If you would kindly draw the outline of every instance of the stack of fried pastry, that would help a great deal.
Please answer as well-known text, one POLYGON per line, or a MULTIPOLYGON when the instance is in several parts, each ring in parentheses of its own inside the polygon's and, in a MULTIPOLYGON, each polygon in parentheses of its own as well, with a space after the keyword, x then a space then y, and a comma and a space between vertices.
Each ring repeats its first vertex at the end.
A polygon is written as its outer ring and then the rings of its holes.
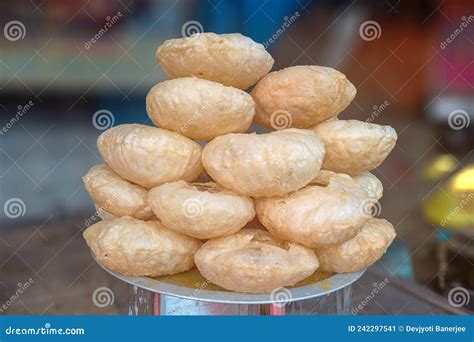
POLYGON ((331 68, 318 66, 295 66, 272 72, 273 59, 263 46, 240 34, 201 33, 185 38, 168 40, 157 49, 156 60, 170 79, 154 86, 147 95, 146 106, 149 117, 157 127, 134 124, 120 125, 109 129, 99 136, 97 145, 105 164, 93 166, 82 179, 103 220, 87 228, 84 237, 99 263, 113 271, 132 276, 161 276, 187 271, 195 266, 207 280, 229 290, 254 293, 269 292, 280 287, 291 286, 319 270, 332 273, 354 272, 366 268, 382 256, 395 237, 394 227, 385 220, 371 217, 372 208, 382 196, 382 184, 370 171, 379 166, 394 147, 397 137, 393 128, 354 120, 340 120, 336 117, 355 97, 356 89, 343 74, 331 68), (253 121, 273 131, 266 134, 245 134, 253 121), (250 94, 244 90, 254 85, 250 94))

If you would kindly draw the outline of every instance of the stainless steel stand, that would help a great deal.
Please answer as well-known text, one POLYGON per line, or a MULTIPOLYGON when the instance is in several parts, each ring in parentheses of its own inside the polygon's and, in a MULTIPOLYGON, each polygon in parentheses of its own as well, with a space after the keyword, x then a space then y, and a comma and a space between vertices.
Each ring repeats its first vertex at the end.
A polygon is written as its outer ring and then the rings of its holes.
POLYGON ((130 286, 129 307, 129 315, 246 315, 268 315, 272 316, 285 315, 351 315, 351 285, 327 295, 299 301, 294 301, 287 304, 233 304, 208 302, 186 299, 157 293, 150 291, 132 285, 130 286))
POLYGON ((108 272, 117 278, 130 284, 129 307, 129 315, 282 315, 347 315, 351 314, 352 305, 351 301, 352 291, 351 284, 361 277, 365 270, 346 274, 336 274, 322 281, 298 287, 279 289, 270 294, 259 294, 239 293, 221 290, 213 290, 181 286, 171 281, 162 281, 145 277, 128 277, 110 271, 104 268, 108 272))

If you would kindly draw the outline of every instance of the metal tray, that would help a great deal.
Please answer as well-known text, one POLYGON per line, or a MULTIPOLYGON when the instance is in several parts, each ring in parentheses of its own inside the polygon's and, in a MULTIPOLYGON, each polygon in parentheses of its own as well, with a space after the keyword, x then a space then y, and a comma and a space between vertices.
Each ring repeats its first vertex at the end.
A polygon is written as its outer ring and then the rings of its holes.
POLYGON ((336 274, 322 281, 303 286, 286 288, 286 294, 281 300, 276 296, 269 294, 260 294, 242 293, 227 291, 211 290, 181 286, 172 282, 158 280, 146 277, 137 277, 125 276, 111 271, 99 264, 103 269, 115 277, 127 283, 152 292, 168 295, 191 300, 219 303, 234 304, 272 304, 281 302, 298 301, 323 296, 348 286, 353 283, 361 277, 366 269, 357 272, 342 274, 336 274))

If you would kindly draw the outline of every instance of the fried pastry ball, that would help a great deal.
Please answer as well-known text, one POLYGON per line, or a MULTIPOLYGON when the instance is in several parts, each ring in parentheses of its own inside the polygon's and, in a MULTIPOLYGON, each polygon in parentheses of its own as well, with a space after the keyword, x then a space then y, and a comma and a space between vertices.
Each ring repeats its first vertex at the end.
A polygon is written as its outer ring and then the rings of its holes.
POLYGON ((189 37, 169 40, 159 47, 156 53, 156 59, 165 73, 171 78, 193 76, 214 81, 237 88, 245 89, 253 85, 271 70, 274 61, 270 54, 265 50, 264 46, 255 42, 251 39, 238 33, 228 34, 200 33, 189 37))
POLYGON ((354 120, 337 120, 322 123, 314 127, 314 130, 322 140, 326 148, 326 154, 322 168, 340 173, 345 173, 351 175, 357 175, 374 169, 379 166, 388 155, 394 147, 397 139, 397 135, 394 129, 389 126, 385 126, 354 120))
POLYGON ((239 89, 225 86, 219 83, 194 77, 186 77, 162 82, 152 88, 146 99, 148 115, 155 125, 177 132, 196 140, 210 140, 217 136, 233 132, 245 132, 251 124, 255 112, 253 100, 249 94, 239 89))
POLYGON ((100 164, 92 167, 83 177, 83 181, 86 189, 96 205, 103 210, 115 216, 130 216, 144 220, 150 219, 154 216, 152 211, 146 203, 148 191, 149 190, 139 185, 133 184, 121 178, 108 166, 104 164, 100 164))
POLYGON ((369 197, 373 199, 378 200, 383 196, 383 186, 380 180, 376 176, 369 172, 366 172, 354 177, 353 178, 354 182, 360 186, 361 188, 365 190, 369 197))
POLYGON ((264 197, 279 196, 303 187, 316 177, 320 169, 324 154, 324 147, 317 135, 309 130, 287 129, 265 134, 230 134, 218 137, 211 141, 203 150, 203 164, 208 174, 219 184, 240 194, 255 197, 264 197))
POLYGON ((348 175, 341 173, 336 173, 332 171, 326 170, 321 170, 317 177, 313 181, 312 183, 322 185, 328 185, 330 177, 334 176, 343 177, 347 179, 352 179, 358 185, 367 193, 368 197, 377 201, 382 197, 383 193, 383 186, 380 180, 376 176, 369 172, 363 173, 357 176, 351 177, 348 175))
POLYGON ((99 263, 114 272, 132 276, 156 276, 173 274, 189 270, 194 266, 193 255, 202 243, 198 240, 170 230, 158 221, 143 221, 128 217, 123 217, 106 221, 101 221, 87 228, 83 234, 86 241, 99 263))
POLYGON ((361 270, 371 265, 381 258, 396 236, 395 230, 392 224, 383 219, 372 218, 365 224, 360 233, 353 238, 343 243, 317 248, 315 251, 319 259, 321 265, 320 269, 325 272, 347 273, 361 270))
POLYGON ((317 176, 310 184, 321 185, 327 186, 331 177, 339 177, 347 179, 353 179, 352 177, 346 174, 333 172, 334 171, 324 170, 320 170, 320 171, 317 176))
POLYGON ((320 246, 344 242, 354 237, 367 221, 369 217, 364 210, 364 206, 367 200, 367 194, 349 178, 331 177, 327 186, 309 186, 290 194, 279 197, 257 199, 255 202, 257 215, 261 223, 276 237, 283 240, 294 242, 313 248, 320 246))
POLYGON ((181 233, 200 239, 208 239, 231 234, 237 232, 255 217, 254 203, 251 198, 241 196, 229 190, 223 188, 212 182, 189 184, 183 181, 164 184, 150 190, 148 197, 148 203, 158 217, 167 227, 181 233))
POLYGON ((198 177, 203 170, 201 162, 201 145, 177 133, 159 128, 135 124, 124 124, 109 129, 100 135, 97 142, 98 149, 103 159, 120 177, 147 188, 151 188, 164 183, 180 180, 192 181, 198 177))
POLYGON ((251 92, 256 108, 255 122, 273 130, 291 127, 300 128, 309 128, 323 121, 334 117, 347 107, 356 95, 356 89, 345 75, 331 68, 318 66, 294 66, 270 73, 257 83, 251 92))
POLYGON ((240 292, 260 293, 269 292, 280 287, 291 286, 313 274, 319 266, 318 260, 313 251, 298 244, 279 241, 275 239, 265 230, 252 228, 246 228, 233 235, 209 240, 195 253, 195 262, 201 274, 211 282, 229 290, 240 292))

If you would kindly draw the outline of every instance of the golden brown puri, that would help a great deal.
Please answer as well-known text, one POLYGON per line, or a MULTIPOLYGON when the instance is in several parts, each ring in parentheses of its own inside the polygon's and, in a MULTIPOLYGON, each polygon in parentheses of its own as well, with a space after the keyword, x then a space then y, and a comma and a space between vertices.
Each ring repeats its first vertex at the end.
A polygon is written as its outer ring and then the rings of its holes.
POLYGON ((395 230, 392 224, 383 219, 372 218, 365 224, 360 233, 353 238, 343 243, 317 248, 315 251, 319 259, 321 265, 320 269, 325 272, 330 272, 343 273, 359 271, 371 265, 382 257, 396 236, 395 230))
POLYGON ((202 243, 198 240, 170 230, 158 221, 143 221, 128 217, 124 217, 106 221, 101 221, 87 228, 83 234, 86 241, 99 263, 114 272, 132 276, 156 276, 173 274, 186 271, 194 266, 193 255, 202 243))
POLYGON ((276 129, 292 127, 299 128, 309 128, 323 121, 334 117, 347 107, 356 95, 356 89, 347 79, 345 75, 331 68, 318 66, 295 66, 272 72, 260 80, 251 92, 256 108, 255 122, 271 129, 276 129))
POLYGON ((351 179, 358 185, 367 193, 368 197, 377 201, 383 196, 383 186, 380 180, 376 176, 369 172, 363 173, 357 176, 352 177, 346 174, 340 173, 336 173, 332 171, 326 170, 321 170, 317 177, 310 184, 324 185, 328 185, 330 177, 334 176, 343 177, 351 179))
POLYGON ((321 123, 313 128, 325 145, 326 153, 322 168, 339 173, 345 173, 351 175, 357 175, 374 169, 379 166, 392 150, 394 147, 398 136, 392 127, 368 123, 356 120, 338 120, 321 123))
POLYGON ((360 186, 361 188, 365 190, 369 197, 378 201, 383 195, 383 186, 380 180, 376 176, 369 172, 366 172, 354 177, 353 178, 354 182, 360 186))
POLYGON ((341 173, 337 173, 333 171, 321 169, 315 179, 312 180, 311 185, 320 185, 327 186, 331 177, 339 177, 349 179, 353 179, 352 177, 346 174, 341 173))
POLYGON ((167 227, 178 232, 200 239, 208 239, 231 234, 237 232, 255 217, 254 201, 248 197, 243 197, 212 182, 189 184, 183 181, 164 184, 150 190, 148 197, 148 203, 156 215, 167 227))
POLYGON ((279 197, 255 199, 257 215, 261 223, 276 237, 283 240, 294 242, 313 248, 319 246, 343 242, 354 237, 368 220, 369 216, 364 209, 367 198, 367 194, 350 179, 335 176, 331 177, 327 186, 309 186, 295 192, 279 197))
POLYGON ((210 80, 241 89, 245 89, 253 85, 271 70, 274 60, 261 44, 256 43, 251 39, 238 33, 228 34, 200 33, 190 37, 167 40, 159 47, 156 53, 156 59, 165 73, 171 78, 193 76, 210 80))
POLYGON ((217 136, 234 132, 245 132, 251 124, 255 112, 253 100, 249 94, 239 89, 225 86, 219 83, 194 77, 185 77, 161 82, 151 89, 146 99, 148 115, 155 125, 170 130, 177 132, 196 140, 210 140, 217 136))
POLYGON ((118 217, 125 216, 130 216, 144 220, 151 219, 154 215, 152 211, 148 206, 146 202, 148 190, 142 186, 131 183, 121 178, 108 166, 104 164, 100 164, 92 167, 82 178, 86 189, 90 196, 98 207, 111 214, 118 217))
POLYGON ((154 127, 135 124, 124 124, 109 129, 100 135, 97 142, 99 152, 104 160, 120 177, 144 187, 149 188, 168 182, 180 180, 192 181, 198 177, 203 170, 201 162, 201 145, 177 133, 154 127))
POLYGON ((240 194, 255 197, 268 197, 281 195, 302 188, 315 178, 320 169, 321 164, 324 157, 324 147, 317 135, 310 130, 292 129, 287 129, 265 134, 228 134, 216 138, 207 144, 203 151, 203 164, 208 174, 219 184, 240 194))
POLYGON ((195 263, 202 275, 211 282, 231 291, 257 293, 268 292, 281 287, 293 285, 311 275, 319 266, 318 260, 312 250, 298 244, 279 241, 274 238, 266 231, 261 229, 246 228, 232 235, 209 240, 195 253, 195 263))

